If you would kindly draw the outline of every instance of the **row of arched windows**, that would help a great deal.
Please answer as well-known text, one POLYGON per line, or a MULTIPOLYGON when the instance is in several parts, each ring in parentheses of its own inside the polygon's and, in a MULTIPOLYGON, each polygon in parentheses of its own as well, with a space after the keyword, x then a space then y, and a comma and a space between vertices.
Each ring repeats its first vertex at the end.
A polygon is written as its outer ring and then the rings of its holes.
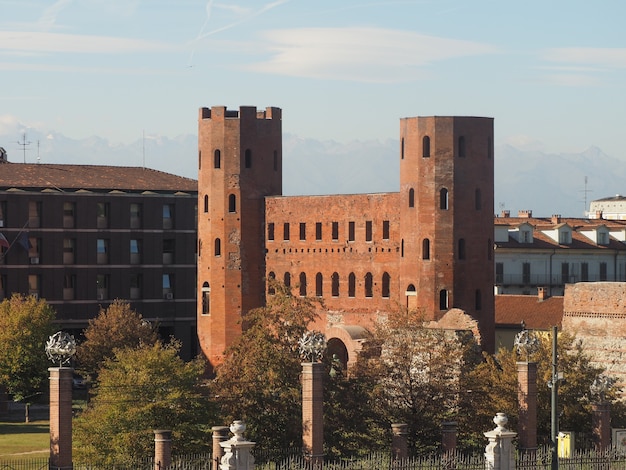
MULTIPOLYGON (((222 165, 221 150, 215 148, 213 156, 213 167, 216 169, 221 169, 222 165)), ((248 169, 253 167, 253 158, 251 149, 246 149, 244 153, 244 168, 248 169)), ((277 150, 273 150, 273 170, 278 171, 279 164, 278 159, 278 154, 277 150)), ((201 152, 199 152, 199 168, 201 168, 201 163, 202 159, 201 152)))
MULTIPOLYGON (((229 194, 228 197, 228 211, 229 213, 233 213, 237 212, 237 198, 235 194, 229 194)), ((205 194, 203 204, 203 212, 208 214, 209 210, 209 196, 205 194)))
MULTIPOLYGON (((448 210, 449 206, 449 193, 447 188, 441 188, 439 195, 439 208, 442 210, 448 210)), ((482 210, 482 194, 480 188, 475 188, 475 210, 482 210)), ((415 208, 415 190, 410 187, 408 197, 408 208, 415 208)))
MULTIPOLYGON (((431 145, 430 136, 425 135, 422 139, 422 158, 430 158, 431 154, 431 145)), ((465 136, 459 136, 457 142, 457 153, 458 157, 462 158, 466 158, 466 141, 465 136)), ((487 158, 491 159, 493 154, 492 147, 492 141, 491 137, 487 137, 487 158)), ((401 140, 401 159, 404 159, 405 149, 405 142, 403 137, 401 140)))
MULTIPOLYGON (((370 299, 374 294, 373 290, 374 282, 372 273, 368 272, 363 276, 363 296, 370 299)), ((300 296, 306 296, 313 293, 309 288, 306 273, 301 272, 298 277, 298 282, 297 286, 300 296)), ((355 273, 351 272, 348 276, 347 283, 347 291, 348 297, 357 297, 357 279, 355 273)), ((315 276, 314 287, 314 296, 319 297, 324 297, 324 282, 322 273, 318 272, 315 276)), ((381 291, 382 298, 390 298, 390 286, 391 276, 385 271, 382 276, 381 291)), ((340 275, 335 271, 331 276, 331 297, 340 297, 340 275)), ((283 282, 287 287, 291 287, 292 281, 292 274, 286 271, 283 276, 283 282)), ((268 274, 269 279, 276 279, 274 271, 268 274)), ((270 286, 268 289, 268 294, 273 295, 275 290, 270 286)))

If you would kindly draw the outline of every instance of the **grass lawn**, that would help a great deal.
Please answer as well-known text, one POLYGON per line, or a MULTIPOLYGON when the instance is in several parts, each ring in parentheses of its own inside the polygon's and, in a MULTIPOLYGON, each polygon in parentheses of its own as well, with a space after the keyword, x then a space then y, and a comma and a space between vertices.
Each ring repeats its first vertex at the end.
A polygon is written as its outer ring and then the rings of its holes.
POLYGON ((40 458, 49 456, 49 421, 37 421, 29 423, 11 422, 4 421, 0 423, 0 460, 7 460, 33 458, 40 458))

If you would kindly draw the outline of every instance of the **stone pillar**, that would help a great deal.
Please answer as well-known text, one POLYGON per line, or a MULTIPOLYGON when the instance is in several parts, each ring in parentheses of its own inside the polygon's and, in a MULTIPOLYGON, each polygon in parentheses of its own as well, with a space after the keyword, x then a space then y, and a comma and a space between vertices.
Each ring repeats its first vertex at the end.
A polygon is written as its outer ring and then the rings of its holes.
POLYGON ((391 424, 392 432, 392 460, 405 460, 408 456, 408 446, 407 441, 408 429, 408 425, 403 423, 398 423, 396 424, 391 424))
POLYGON ((243 436, 246 427, 243 421, 235 421, 230 425, 230 430, 235 436, 219 444, 223 449, 223 456, 218 470, 254 470, 254 459, 251 452, 255 444, 254 442, 246 441, 243 436))
POLYGON ((442 468, 447 469, 451 469, 455 468, 455 463, 457 439, 457 422, 453 421, 442 423, 442 449, 443 453, 442 458, 442 468))
POLYGON ((515 456, 514 447, 512 441, 516 437, 517 433, 509 431, 504 427, 509 420, 504 413, 497 413, 493 420, 496 425, 494 430, 483 433, 489 442, 485 449, 485 465, 486 470, 515 470, 515 456))
POLYGON ((73 368, 67 367, 53 367, 49 369, 50 391, 50 453, 49 466, 50 470, 64 470, 73 469, 72 456, 72 392, 73 368))
POLYGON ((171 430, 154 430, 155 437, 154 440, 155 444, 154 465, 154 470, 165 470, 169 468, 171 464, 172 432, 171 430))
POLYGON ((530 362, 517 362, 518 380, 518 395, 519 417, 518 429, 519 435, 519 446, 521 451, 535 451, 537 447, 537 364, 530 362))
POLYGON ((303 452, 310 462, 316 465, 323 463, 323 384, 324 364, 316 362, 306 362, 302 364, 302 422, 303 430, 302 434, 303 444, 303 452))
POLYGON ((611 444, 611 406, 609 402, 592 403, 592 429, 596 451, 603 451, 609 448, 611 444))
POLYGON ((228 439, 229 430, 229 426, 212 426, 212 456, 213 464, 212 468, 217 469, 219 468, 219 465, 224 454, 223 449, 220 443, 228 439))

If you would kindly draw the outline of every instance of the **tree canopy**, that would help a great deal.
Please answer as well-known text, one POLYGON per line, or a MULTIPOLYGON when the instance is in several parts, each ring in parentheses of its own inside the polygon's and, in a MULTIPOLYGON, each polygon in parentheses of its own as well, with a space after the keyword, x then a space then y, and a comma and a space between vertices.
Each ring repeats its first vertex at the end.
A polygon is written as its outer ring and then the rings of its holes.
POLYGON ((90 321, 84 333, 86 340, 77 346, 77 359, 79 371, 87 376, 94 378, 98 376, 98 371, 106 360, 113 357, 115 349, 155 344, 158 338, 155 327, 144 320, 140 314, 130 308, 129 304, 122 300, 116 300, 106 308, 101 308, 98 315, 90 321))
POLYGON ((52 323, 55 317, 55 312, 44 300, 15 293, 10 299, 6 299, 0 302, 0 384, 4 385, 9 393, 13 394, 14 400, 27 402, 47 388, 48 380, 48 367, 53 366, 46 357, 45 346, 49 336, 55 332, 52 323))
POLYGON ((211 387, 220 404, 224 425, 235 419, 243 419, 247 425, 247 436, 256 442, 258 448, 276 450, 301 445, 301 386, 300 382, 301 362, 298 351, 298 341, 307 330, 307 326, 316 318, 315 301, 309 298, 292 296, 289 288, 277 282, 272 282, 273 295, 268 296, 267 305, 249 312, 245 317, 242 334, 227 351, 225 362, 215 370, 217 375, 211 387))
POLYGON ((173 451, 179 454, 208 451, 211 445, 210 424, 215 422, 214 407, 206 392, 203 376, 206 365, 205 361, 200 359, 185 363, 178 355, 179 343, 164 344, 158 341, 153 344, 144 344, 134 348, 115 349, 112 357, 106 359, 99 373, 99 377, 92 400, 75 421, 74 429, 75 455, 76 460, 105 466, 131 464, 146 456, 152 455, 154 448, 154 429, 168 429, 173 431, 173 451))

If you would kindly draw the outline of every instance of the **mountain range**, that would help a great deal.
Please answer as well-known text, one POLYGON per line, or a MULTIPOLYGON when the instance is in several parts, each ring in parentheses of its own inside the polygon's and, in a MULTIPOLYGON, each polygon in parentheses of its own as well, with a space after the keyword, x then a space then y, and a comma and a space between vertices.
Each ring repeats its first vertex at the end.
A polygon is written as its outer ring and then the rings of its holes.
MULTIPOLYGON (((592 200, 623 193, 626 180, 626 162, 607 155, 598 147, 591 147, 579 153, 547 153, 536 150, 525 150, 509 145, 497 145, 495 149, 495 214, 508 209, 513 216, 520 210, 532 210, 534 216, 549 216, 557 213, 565 217, 583 217, 592 200)), ((283 194, 289 195, 336 194, 390 192, 399 191, 399 142, 395 139, 346 142, 322 141, 284 133, 283 140, 283 194)), ((9 162, 135 166, 143 166, 191 178, 197 179, 197 135, 184 135, 173 138, 161 136, 147 136, 129 144, 113 144, 100 136, 74 140, 58 133, 41 133, 31 128, 24 139, 24 134, 8 133, 0 127, 0 146, 7 150, 9 162), (31 144, 20 145, 25 141, 31 144)))

